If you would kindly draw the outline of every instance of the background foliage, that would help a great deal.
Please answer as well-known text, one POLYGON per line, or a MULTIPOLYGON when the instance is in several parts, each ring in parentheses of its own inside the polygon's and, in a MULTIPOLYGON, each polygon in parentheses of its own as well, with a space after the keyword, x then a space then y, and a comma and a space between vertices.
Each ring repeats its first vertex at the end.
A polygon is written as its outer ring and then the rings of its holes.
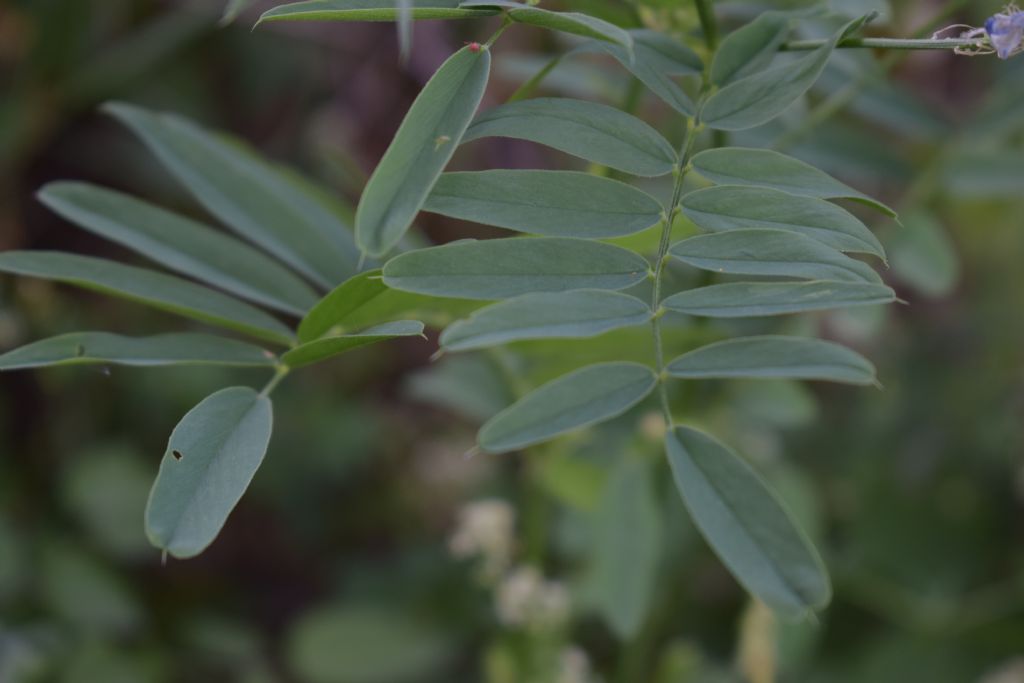
MULTIPOLYGON (((602 355, 603 343, 647 354, 648 334, 616 333, 584 345, 568 360, 548 341, 494 355, 454 356, 429 364, 430 345, 412 339, 358 352, 291 379, 276 395, 275 433, 267 460, 221 538, 199 559, 162 566, 141 531, 142 508, 167 433, 196 400, 227 384, 256 384, 264 378, 250 370, 62 369, 0 376, 0 680, 252 681, 553 680, 568 642, 582 646, 606 681, 809 680, 833 681, 978 680, 1012 664, 1024 641, 1024 585, 1020 539, 1024 324, 1016 311, 1024 237, 1017 218, 1023 184, 1020 65, 934 53, 912 55, 882 75, 887 56, 849 50, 834 58, 807 105, 733 142, 781 147, 900 209, 905 227, 881 227, 892 268, 885 277, 911 305, 815 318, 811 322, 875 360, 885 392, 748 382, 687 384, 695 415, 751 457, 776 485, 821 546, 835 583, 834 603, 817 627, 778 625, 735 585, 686 522, 659 458, 659 438, 613 422, 522 458, 484 456, 463 460, 477 425, 522 390, 602 355), (466 502, 497 497, 517 506, 515 563, 535 565, 569 591, 573 619, 548 624, 510 614, 478 567, 452 558, 445 541, 466 502), (640 469, 620 460, 624 451, 649 455, 640 469), (617 635, 643 622, 640 634, 623 642, 617 635)), ((0 236, 3 248, 59 248, 115 258, 125 253, 64 223, 34 200, 35 190, 52 179, 84 179, 132 192, 193 216, 203 215, 129 136, 95 111, 100 102, 117 99, 180 112, 247 138, 272 157, 301 167, 352 200, 425 80, 454 47, 489 33, 475 23, 417 23, 409 63, 399 65, 394 27, 338 24, 222 29, 204 7, 128 0, 102 3, 14 2, 1 9, 0 236)), ((161 314, 34 281, 3 279, 2 348, 83 327, 154 333, 168 329, 161 314)), ((642 96, 623 75, 582 61, 563 64, 544 82, 548 93, 622 102, 642 96)), ((489 105, 496 104, 545 61, 553 36, 524 30, 503 39, 489 105)), ((494 141, 467 148, 461 166, 564 167, 564 159, 535 146, 494 141)), ((905 36, 943 7, 910 1, 886 7, 885 33, 905 36)), ((645 21, 698 22, 689 5, 648 3, 636 9, 645 21)), ((438 241, 480 234, 455 221, 427 215, 417 222, 438 241)), ((581 1, 571 7, 614 18, 624 6, 581 1)), ((979 3, 963 16, 976 24, 999 7, 979 3)), ((723 19, 749 17, 746 7, 722 2, 723 19)), ((659 104, 642 99, 647 120, 659 120, 659 104)), ((840 3, 851 16, 878 3, 840 3)))

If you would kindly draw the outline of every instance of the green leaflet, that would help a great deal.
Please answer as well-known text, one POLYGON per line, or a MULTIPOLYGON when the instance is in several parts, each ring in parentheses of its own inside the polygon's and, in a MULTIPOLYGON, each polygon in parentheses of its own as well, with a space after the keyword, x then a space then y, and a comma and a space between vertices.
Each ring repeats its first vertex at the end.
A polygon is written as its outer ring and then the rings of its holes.
POLYGON ((272 430, 272 408, 270 400, 247 387, 232 387, 216 392, 202 401, 186 414, 172 432, 147 504, 145 520, 147 534, 152 544, 178 558, 188 558, 199 554, 215 539, 230 513, 247 488, 266 453, 272 430))
POLYGON ((664 137, 644 121, 613 107, 588 101, 566 98, 538 98, 508 103, 488 110, 477 116, 463 137, 463 143, 486 137, 503 137, 527 140, 545 145, 601 165, 639 176, 653 177, 670 173, 676 162, 676 153, 664 137))
POLYGON ((354 276, 337 287, 321 299, 307 314, 300 323, 297 334, 299 341, 303 343, 317 339, 337 327, 344 328, 348 319, 356 315, 360 310, 388 291, 381 279, 381 270, 372 270, 354 276))
POLYGON ((661 221, 663 210, 659 202, 649 195, 623 182, 580 172, 533 170, 488 170, 469 172, 445 173, 439 178, 423 208, 427 211, 484 224, 540 235, 602 239, 632 234, 650 227, 661 221))
POLYGON ((662 307, 675 312, 699 316, 727 318, 776 315, 867 305, 893 303, 896 299, 893 289, 881 284, 823 281, 789 283, 731 283, 715 285, 688 290, 669 297, 662 302, 662 307))
POLYGON ((622 46, 630 53, 633 48, 633 38, 629 32, 604 20, 578 12, 556 12, 509 0, 465 0, 460 4, 460 8, 501 7, 513 21, 609 42, 622 46))
POLYGON ((774 610, 787 617, 799 618, 825 606, 831 600, 831 587, 824 564, 806 536, 796 525, 791 516, 755 471, 733 452, 702 432, 677 426, 666 435, 666 449, 676 484, 696 526, 723 563, 747 590, 774 610))
POLYGON ((719 90, 709 98, 700 113, 700 120, 709 127, 721 130, 742 130, 758 126, 774 118, 790 106, 810 88, 819 77, 837 43, 865 23, 865 17, 850 22, 837 32, 825 44, 797 60, 761 71, 732 82, 719 90))
POLYGON ((322 200, 315 190, 306 187, 292 174, 269 164, 241 142, 205 130, 187 119, 171 114, 151 112, 128 104, 110 102, 103 109, 132 130, 171 173, 215 216, 238 234, 258 245, 321 286, 329 287, 355 273, 359 257, 350 232, 333 208, 322 200))
POLYGON ((678 357, 668 364, 667 371, 670 376, 687 379, 708 378, 773 378, 829 381, 865 385, 876 383, 875 370, 872 364, 857 353, 838 344, 815 339, 781 336, 756 336, 727 340, 702 347, 678 357))
POLYGON ((623 454, 613 466, 595 515, 594 537, 591 546, 594 550, 589 585, 598 609, 615 634, 626 642, 638 633, 650 608, 655 589, 662 537, 662 523, 659 501, 652 481, 650 465, 639 457, 623 454))
POLYGON ((256 308, 218 292, 176 277, 103 259, 59 252, 37 251, 9 251, 0 253, 0 271, 9 273, 58 281, 147 304, 166 311, 212 324, 233 329, 281 344, 289 344, 293 338, 292 331, 275 318, 256 308))
MULTIPOLYGON (((399 10, 397 0, 309 0, 282 5, 269 9, 261 15, 257 25, 272 21, 321 21, 326 20, 349 21, 394 21, 398 20, 399 10)), ((411 16, 413 20, 432 19, 454 19, 496 15, 497 10, 490 8, 460 8, 458 0, 411 0, 411 16)))
POLYGON ((567 292, 528 294, 480 309, 467 319, 458 321, 451 325, 441 334, 440 343, 445 350, 459 351, 486 347, 527 339, 592 337, 614 329, 643 324, 651 319, 651 311, 646 303, 632 296, 616 292, 600 290, 579 290, 567 292))
POLYGON ((478 441, 483 450, 494 453, 516 450, 545 441, 564 433, 618 416, 638 403, 652 391, 657 382, 656 376, 647 366, 629 362, 611 362, 591 365, 558 378, 536 389, 496 415, 483 425, 478 434, 478 441))
POLYGON ((884 249, 872 232, 857 218, 840 207, 819 198, 796 196, 772 189, 756 187, 723 185, 695 191, 686 195, 682 202, 683 213, 699 227, 714 232, 729 230, 762 228, 793 231, 806 235, 841 251, 873 254, 884 259, 884 249))
POLYGON ((375 256, 382 256, 393 248, 406 232, 456 148, 480 101, 487 83, 490 65, 490 51, 485 47, 474 52, 467 46, 450 57, 431 78, 416 99, 383 157, 366 185, 358 206, 356 216, 356 238, 361 250, 375 256))
POLYGON ((39 193, 40 201, 58 214, 92 232, 130 248, 167 268, 208 283, 236 295, 290 314, 299 315, 315 303, 317 296, 302 280, 261 252, 242 242, 201 224, 124 194, 84 183, 59 182, 46 185, 39 193))
POLYGON ((691 50, 669 36, 653 30, 635 29, 629 32, 633 39, 633 53, 620 46, 603 42, 597 42, 578 47, 576 52, 603 52, 611 55, 646 86, 652 92, 675 110, 687 116, 692 116, 696 110, 693 101, 671 77, 675 76, 700 74, 704 68, 700 58, 691 50))
POLYGON ((418 321, 396 321, 375 326, 357 333, 327 336, 302 344, 284 353, 281 358, 282 362, 290 367, 295 368, 319 362, 333 356, 364 346, 404 336, 423 336, 424 324, 418 321))
POLYGON ((761 71, 771 63, 790 30, 790 21, 780 13, 768 11, 763 13, 754 20, 731 33, 724 39, 715 54, 710 69, 710 78, 712 83, 718 86, 724 86, 731 82, 761 71))
POLYGON ((692 158, 693 169, 703 177, 719 185, 747 185, 774 189, 796 195, 829 199, 849 199, 872 207, 892 217, 896 217, 896 213, 884 204, 835 179, 807 163, 771 150, 730 147, 702 151, 692 158))
POLYGON ((881 278, 869 265, 846 256, 835 249, 802 234, 780 230, 752 229, 740 229, 697 236, 679 242, 672 246, 669 253, 675 258, 696 267, 709 271, 733 274, 786 277, 816 280, 826 280, 881 283, 881 278))
POLYGON ((393 258, 383 269, 385 284, 392 288, 434 296, 486 300, 504 299, 532 292, 557 292, 580 289, 624 289, 640 282, 647 277, 649 266, 639 254, 612 245, 572 238, 509 238, 478 241, 468 240, 406 253, 393 258))
POLYGON ((158 366, 188 364, 234 365, 243 366, 273 366, 276 357, 270 352, 253 345, 232 339, 197 333, 173 333, 144 337, 129 337, 103 332, 75 332, 37 341, 0 355, 0 370, 14 370, 58 365, 105 364, 132 366, 158 366))

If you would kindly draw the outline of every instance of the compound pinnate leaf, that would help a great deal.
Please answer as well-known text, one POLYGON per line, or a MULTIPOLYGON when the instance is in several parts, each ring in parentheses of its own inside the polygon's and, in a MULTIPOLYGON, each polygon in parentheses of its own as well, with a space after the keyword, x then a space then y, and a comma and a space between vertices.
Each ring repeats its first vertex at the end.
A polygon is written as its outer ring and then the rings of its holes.
POLYGON ((197 333, 171 333, 145 337, 130 337, 104 332, 76 332, 40 340, 0 355, 0 371, 60 365, 101 364, 132 366, 157 366, 195 364, 253 366, 269 366, 275 363, 275 355, 254 345, 232 339, 197 333))
POLYGON ((234 294, 290 314, 301 314, 316 302, 316 295, 302 280, 268 256, 244 243, 206 226, 124 194, 85 183, 59 182, 46 185, 39 194, 39 199, 56 213, 90 231, 130 248, 165 267, 206 282, 234 294))
POLYGON ((406 232, 451 157, 476 110, 487 84, 490 66, 490 51, 486 48, 467 46, 450 57, 431 78, 416 99, 387 150, 368 182, 358 205, 356 217, 356 239, 361 249, 374 256, 381 256, 391 250, 406 232))
POLYGON ((595 163, 638 176, 653 177, 670 173, 676 162, 676 152, 663 136, 642 120, 608 105, 568 98, 537 98, 508 103, 488 110, 477 116, 463 137, 463 142, 489 137, 507 137, 537 142, 595 163))
POLYGON ((715 54, 711 65, 710 74, 711 82, 720 86, 761 71, 773 60, 790 30, 790 22, 786 17, 779 13, 769 11, 762 14, 754 20, 731 33, 724 39, 715 54))
POLYGON ((703 177, 719 185, 747 185, 774 189, 796 195, 829 199, 849 199, 872 207, 892 217, 897 216, 893 210, 880 202, 831 177, 822 171, 802 161, 771 150, 763 149, 729 147, 707 150, 699 153, 692 159, 693 169, 703 177))
POLYGON ((658 379, 648 366, 629 362, 611 362, 591 365, 558 378, 536 389, 489 420, 479 431, 478 440, 482 449, 488 452, 497 453, 519 449, 548 440, 562 434, 618 416, 638 403, 652 391, 658 379))
POLYGON ((623 182, 580 172, 533 170, 490 170, 484 171, 445 173, 439 179, 423 207, 425 211, 528 233, 564 237, 578 237, 602 239, 632 234, 653 226, 661 220, 663 210, 659 202, 649 195, 623 182))
POLYGON ((335 328, 339 328, 343 331, 351 319, 372 302, 388 291, 381 278, 381 270, 365 271, 349 279, 324 296, 306 315, 300 323, 297 333, 298 340, 303 343, 315 340, 335 328))
POLYGON ((767 283, 728 283, 687 290, 669 297, 662 302, 662 306, 668 310, 689 315, 724 318, 766 316, 825 310, 846 307, 893 303, 896 299, 893 289, 881 284, 834 281, 811 281, 807 282, 767 283))
POLYGON ((319 193, 307 187, 293 174, 268 163, 239 141, 215 134, 180 116, 154 112, 123 103, 109 103, 103 108, 133 131, 165 166, 205 208, 235 232, 258 245, 321 286, 331 286, 355 273, 359 257, 350 231, 333 207, 323 201, 319 193))
POLYGON ((601 290, 579 290, 567 292, 528 294, 489 306, 474 313, 467 319, 454 322, 441 334, 440 343, 446 350, 459 351, 486 347, 527 339, 592 337, 614 329, 646 323, 651 319, 651 311, 646 303, 634 297, 617 292, 601 290))
POLYGON ((779 230, 755 229, 741 229, 696 236, 672 245, 669 253, 676 259, 705 270, 733 274, 787 277, 814 280, 828 280, 881 283, 881 277, 867 264, 853 259, 819 241, 798 233, 779 230))
MULTIPOLYGON (((291 3, 272 8, 262 14, 258 23, 276 21, 397 21, 399 14, 399 3, 395 0, 306 0, 308 1, 291 3)), ((459 8, 459 0, 411 0, 411 16, 413 20, 432 19, 456 19, 495 15, 498 11, 493 8, 459 8)))
POLYGON ((669 376, 687 379, 710 378, 744 378, 820 380, 852 384, 867 385, 876 383, 875 370, 872 364, 857 353, 838 344, 815 339, 781 336, 758 336, 733 339, 704 346, 676 358, 667 365, 669 376))
POLYGON ((153 306, 160 309, 204 322, 229 328, 278 343, 289 344, 293 337, 292 331, 281 322, 261 310, 221 293, 176 277, 103 259, 60 252, 34 251, 9 251, 0 254, 0 272, 59 281, 153 306))
POLYGON ((837 43, 864 23, 863 18, 851 22, 838 31, 820 47, 795 61, 757 72, 730 83, 710 97, 700 113, 701 121, 711 128, 722 130, 742 130, 758 126, 776 117, 789 107, 811 87, 820 75, 837 43))
POLYGON ((752 467, 730 450, 704 433, 684 427, 676 427, 666 435, 666 449, 675 481, 684 502, 701 534, 737 580, 752 594, 783 616, 799 618, 825 606, 831 600, 831 587, 824 564, 806 536, 796 525, 792 517, 752 467))
POLYGON ((777 190, 758 187, 722 185, 692 192, 683 197, 682 208, 685 215, 701 228, 716 232, 728 230, 764 228, 797 232, 813 238, 840 251, 866 253, 884 258, 884 248, 872 232, 857 218, 839 206, 815 197, 797 196, 777 190))
POLYGON ((284 353, 281 358, 282 362, 290 367, 295 368, 319 362, 333 356, 364 346, 400 337, 423 336, 424 326, 422 322, 409 320, 384 323, 355 333, 326 336, 300 345, 284 353))
POLYGON ((147 536, 152 544, 178 558, 188 558, 199 554, 215 539, 230 513, 247 488, 266 453, 272 430, 272 408, 270 400, 247 387, 233 387, 216 392, 202 401, 186 414, 172 432, 148 501, 145 518, 147 536))
POLYGON ((647 277, 650 266, 640 255, 616 246, 575 238, 509 238, 478 241, 470 240, 409 252, 395 257, 385 265, 383 272, 385 285, 393 288, 427 295, 482 300, 498 300, 534 292, 558 292, 582 289, 601 289, 620 290, 637 284, 647 277))

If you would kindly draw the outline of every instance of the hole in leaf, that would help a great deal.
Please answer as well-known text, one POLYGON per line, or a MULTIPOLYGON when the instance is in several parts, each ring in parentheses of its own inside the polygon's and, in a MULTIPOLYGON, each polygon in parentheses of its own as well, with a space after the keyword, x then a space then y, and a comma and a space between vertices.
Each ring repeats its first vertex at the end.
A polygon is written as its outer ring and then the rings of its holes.
POLYGON ((172 456, 173 456, 175 460, 179 461, 183 458, 183 454, 180 451, 176 450, 172 450, 172 456))

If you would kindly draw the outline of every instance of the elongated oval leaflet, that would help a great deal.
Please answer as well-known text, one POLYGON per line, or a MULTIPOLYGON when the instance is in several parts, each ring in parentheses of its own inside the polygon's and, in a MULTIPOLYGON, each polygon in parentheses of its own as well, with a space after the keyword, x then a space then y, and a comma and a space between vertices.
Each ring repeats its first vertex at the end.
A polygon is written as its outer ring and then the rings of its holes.
POLYGON ((762 228, 793 231, 806 235, 841 251, 873 254, 884 259, 884 249, 872 232, 857 218, 840 207, 818 198, 791 195, 777 190, 757 187, 725 185, 698 190, 687 194, 682 200, 682 210, 687 217, 700 227, 715 232, 729 230, 762 228))
POLYGON ((743 130, 763 124, 776 117, 788 108, 811 87, 820 75, 837 43, 864 23, 865 17, 848 23, 820 47, 794 61, 751 74, 728 84, 710 97, 700 113, 700 120, 709 127, 721 130, 743 130))
POLYGON ((464 241, 402 254, 388 262, 383 270, 385 284, 392 288, 435 296, 485 300, 505 299, 533 292, 557 292, 581 289, 624 289, 645 280, 649 271, 648 263, 638 254, 616 246, 575 238, 509 238, 478 241, 464 241))
POLYGON ((354 276, 337 287, 321 299, 307 314, 300 323, 297 334, 299 342, 305 343, 317 339, 338 326, 343 332, 349 320, 363 308, 383 294, 388 291, 381 278, 381 271, 377 269, 354 276))
POLYGON ((709 271, 734 274, 788 277, 815 280, 827 280, 882 283, 880 276, 867 264, 853 259, 819 241, 798 233, 779 230, 755 229, 741 229, 695 236, 677 243, 670 248, 671 256, 693 266, 709 271))
POLYGON ((830 381, 853 384, 868 385, 876 382, 875 370, 872 364, 859 354, 841 345, 816 339, 781 336, 755 336, 727 340, 702 347, 678 357, 668 364, 667 371, 670 376, 685 379, 712 378, 774 378, 830 381))
POLYGON ((266 453, 272 430, 272 408, 270 400, 247 387, 233 387, 216 392, 202 401, 186 414, 172 432, 147 504, 145 517, 146 533, 152 544, 179 559, 197 556, 215 539, 230 513, 247 488, 266 453))
POLYGON ((676 427, 666 435, 666 449, 676 485, 695 524, 713 550, 743 587, 774 610, 787 617, 799 618, 825 606, 831 600, 831 585, 821 558, 785 508, 752 467, 730 450, 704 433, 684 427, 676 427))
POLYGON ((317 296, 304 282, 277 262, 244 243, 201 224, 124 194, 85 183, 61 182, 46 185, 39 194, 39 199, 52 210, 88 230, 125 246, 153 260, 167 268, 203 281, 237 295, 290 314, 299 315, 315 303, 317 296))
POLYGON ((406 232, 459 143, 483 95, 489 77, 490 53, 488 49, 471 50, 468 45, 450 57, 431 78, 414 102, 391 143, 367 184, 357 208, 356 221, 356 239, 361 249, 374 256, 381 256, 391 250, 406 232))
POLYGON ((661 204, 651 196, 623 182, 580 172, 533 170, 488 170, 484 171, 445 173, 440 177, 423 207, 425 211, 528 233, 561 237, 577 237, 602 239, 637 233, 661 221, 663 210, 661 204))
POLYGON ((357 272, 359 255, 352 235, 333 206, 326 203, 318 192, 301 184, 295 175, 268 163, 240 141, 213 133, 180 116, 153 112, 123 103, 109 103, 103 108, 135 133, 165 167, 207 209, 233 231, 256 244, 319 285, 329 287, 357 272))
MULTIPOLYGON (((627 53, 632 54, 634 43, 630 32, 601 19, 578 12, 555 12, 532 6, 509 7, 509 4, 502 4, 508 15, 513 21, 609 42, 622 47, 627 53)), ((462 2, 462 7, 470 6, 471 3, 462 2)))
POLYGON ((882 203, 833 178, 822 171, 802 161, 771 150, 747 148, 729 147, 702 151, 692 158, 693 169, 703 177, 719 185, 748 185, 779 190, 790 194, 828 199, 848 199, 870 206, 892 217, 896 217, 896 212, 882 203))
POLYGON ((293 368, 309 365, 360 347, 400 337, 423 336, 424 326, 422 322, 409 320, 386 323, 354 333, 322 337, 300 345, 284 353, 281 358, 283 363, 293 368))
POLYGON ((537 98, 508 103, 486 111, 476 117, 463 137, 463 143, 486 137, 501 137, 521 139, 539 143, 578 157, 634 175, 652 177, 670 173, 676 162, 676 152, 663 136, 642 120, 608 105, 568 98, 537 98))
POLYGON ((457 321, 444 330, 440 337, 440 343, 446 350, 459 351, 486 347, 527 339, 560 338, 588 338, 615 329, 643 324, 650 320, 651 312, 648 305, 635 297, 617 292, 601 290, 580 290, 567 292, 528 294, 478 310, 467 319, 457 321))
POLYGON ((603 41, 593 41, 576 48, 573 53, 603 53, 611 55, 626 69, 642 82, 647 88, 675 110, 687 116, 692 116, 696 110, 693 101, 679 85, 673 80, 673 76, 697 75, 703 71, 703 65, 696 53, 666 34, 657 31, 642 29, 634 29, 629 31, 633 39, 633 50, 632 54, 623 47, 603 41))
POLYGON ((592 365, 563 376, 536 389, 489 420, 479 431, 478 440, 482 449, 488 452, 497 453, 519 449, 548 440, 562 434, 618 416, 638 403, 652 391, 658 380, 651 369, 641 364, 628 362, 611 362, 592 365))
POLYGON ((145 337, 129 337, 103 332, 75 332, 44 339, 12 350, 0 355, 0 370, 15 370, 58 365, 101 364, 132 366, 155 366, 195 364, 238 366, 273 366, 276 356, 262 348, 232 339, 197 333, 171 333, 145 337))
MULTIPOLYGON (((257 25, 267 22, 278 21, 397 21, 399 12, 397 0, 308 0, 278 6, 270 9, 262 14, 257 25)), ((414 20, 435 19, 458 19, 489 16, 499 13, 497 9, 485 7, 475 8, 459 8, 459 0, 411 0, 411 15, 414 20)))
POLYGON ((761 71, 770 64, 790 30, 790 22, 782 13, 769 11, 763 13, 751 22, 731 33, 724 39, 714 55, 710 70, 711 82, 721 87, 731 82, 761 71))
POLYGON ((894 291, 883 284, 825 281, 766 283, 727 283, 688 290, 666 298, 662 303, 662 307, 675 312, 698 316, 728 318, 778 315, 856 306, 893 303, 896 299, 894 291))
POLYGON ((176 277, 103 259, 59 252, 35 251, 9 251, 0 253, 0 272, 59 281, 146 304, 183 316, 236 330, 281 344, 289 344, 293 337, 292 331, 275 318, 256 308, 218 292, 176 277))

